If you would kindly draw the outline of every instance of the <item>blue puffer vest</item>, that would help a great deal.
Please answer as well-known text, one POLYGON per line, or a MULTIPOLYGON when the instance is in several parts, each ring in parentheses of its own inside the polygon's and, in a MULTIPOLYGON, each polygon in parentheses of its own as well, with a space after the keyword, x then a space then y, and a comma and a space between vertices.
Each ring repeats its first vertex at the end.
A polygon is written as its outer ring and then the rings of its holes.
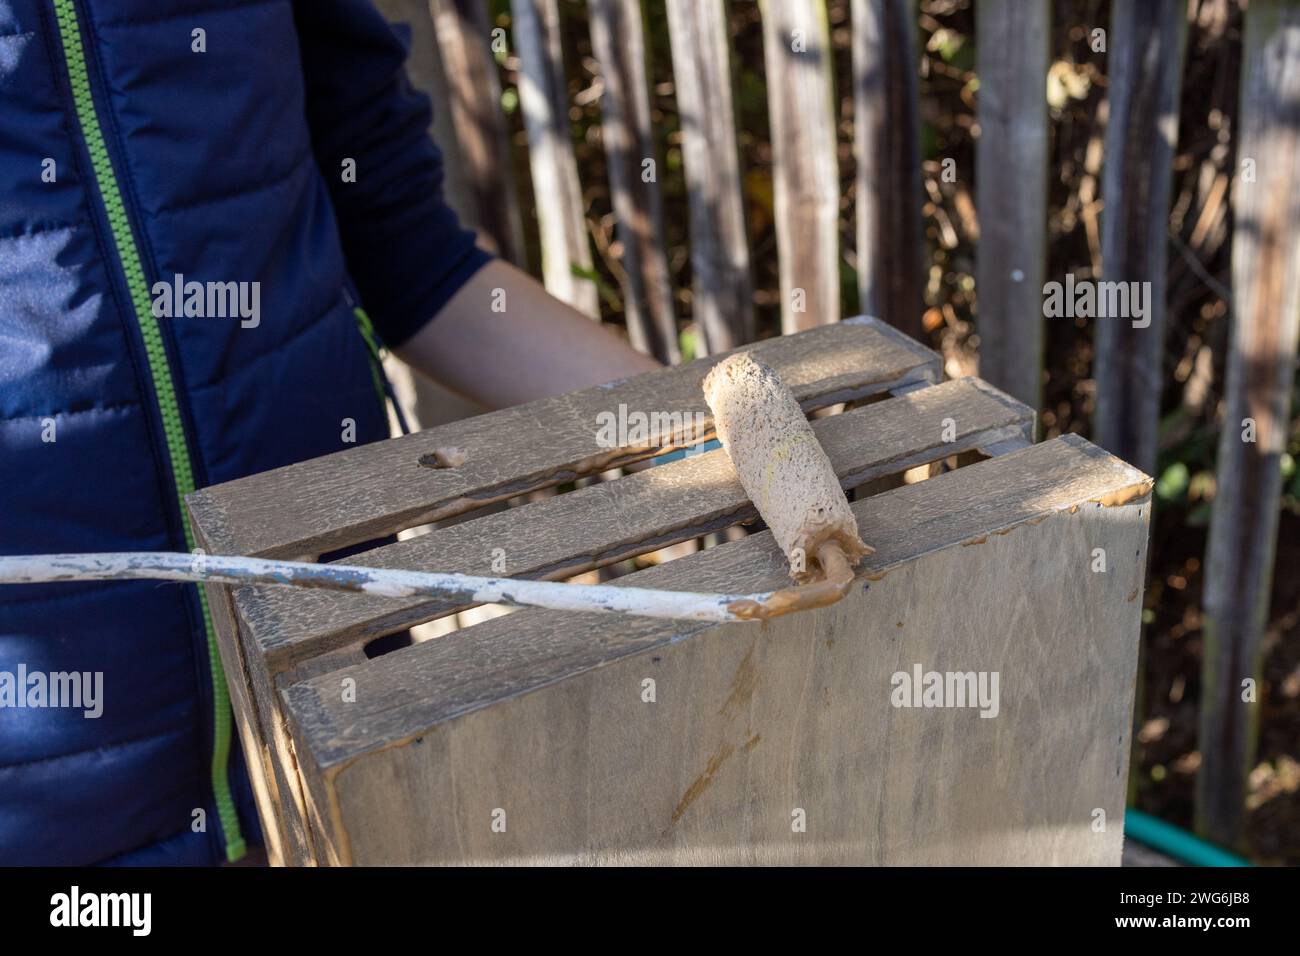
MULTIPOLYGON (((401 70, 406 48, 367 0, 0 0, 0 553, 190 549, 180 502, 184 491, 342 449, 349 418, 359 442, 384 437, 387 422, 355 306, 363 305, 390 346, 414 333, 486 259, 441 199, 440 158, 427 137, 428 103, 411 90, 401 70), (183 282, 243 284, 245 307, 257 288, 258 315, 221 315, 220 298, 188 310, 161 294, 180 275, 183 282)), ((149 581, 0 587, 0 864, 210 863, 239 855, 258 828, 196 587, 149 581), (35 692, 45 678, 74 673, 102 681, 98 717, 35 692)))

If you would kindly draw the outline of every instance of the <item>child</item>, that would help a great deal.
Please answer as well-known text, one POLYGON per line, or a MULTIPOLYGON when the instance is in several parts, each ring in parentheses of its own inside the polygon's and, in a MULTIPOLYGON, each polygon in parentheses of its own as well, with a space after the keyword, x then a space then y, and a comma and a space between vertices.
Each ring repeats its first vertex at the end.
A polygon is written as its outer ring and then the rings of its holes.
MULTIPOLYGON (((414 366, 490 407, 511 404, 654 368, 619 338, 551 297, 527 276, 479 250, 442 199, 440 157, 426 135, 430 108, 403 77, 404 48, 367 0, 12 0, 0 5, 0 517, 0 553, 192 549, 181 499, 189 490, 386 437, 386 415, 376 384, 370 328, 414 366)), ((239 858, 257 829, 206 609, 196 588, 138 581, 0 589, 0 675, 91 675, 103 689, 96 710, 0 698, 0 864, 202 864, 239 858)))

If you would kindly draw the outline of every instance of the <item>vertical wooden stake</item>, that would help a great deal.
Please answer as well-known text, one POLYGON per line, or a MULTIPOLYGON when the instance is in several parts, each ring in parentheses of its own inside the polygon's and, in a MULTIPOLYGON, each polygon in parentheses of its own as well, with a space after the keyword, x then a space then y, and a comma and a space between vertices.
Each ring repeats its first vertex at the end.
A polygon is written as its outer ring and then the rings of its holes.
POLYGON ((776 227, 782 302, 782 329, 785 334, 840 320, 839 265, 839 193, 830 42, 824 0, 761 0, 767 87, 771 125, 776 227))
POLYGON ((658 182, 659 170, 651 124, 644 30, 640 0, 590 0, 590 27, 593 49, 600 66, 603 85, 602 106, 602 136, 607 157, 614 210, 618 220, 617 238, 622 248, 621 256, 625 317, 633 346, 669 364, 681 361, 663 235, 662 199, 658 182))
POLYGON ((1163 363, 1169 206, 1173 155, 1176 145, 1186 10, 1186 0, 1114 0, 1108 42, 1109 118, 1106 131, 1103 187, 1102 258, 1105 282, 1149 283, 1145 317, 1101 317, 1094 321, 1094 373, 1096 384, 1095 440, 1108 450, 1151 475, 1155 471, 1163 363))
POLYGON ((513 40, 520 59, 520 102, 529 143, 529 157, 541 243, 543 280, 548 291, 594 319, 600 318, 598 295, 594 282, 574 276, 574 269, 590 273, 592 262, 577 169, 572 143, 556 0, 511 0, 513 40))
POLYGON ((749 256, 739 166, 735 140, 728 30, 723 0, 668 0, 667 9, 677 101, 680 112, 684 168, 689 200, 691 261, 693 269, 693 316, 699 328, 703 354, 717 354, 753 340, 755 336, 749 256))
POLYGON ((979 137, 976 155, 976 177, 980 232, 977 256, 978 331, 980 338, 980 376, 1036 409, 1040 406, 1044 338, 1043 319, 1043 291, 1045 267, 1048 128, 1045 91, 1050 37, 1050 3, 1046 0, 980 0, 976 8, 979 137))
POLYGON ((921 191, 915 18, 911 0, 852 0, 855 121, 858 278, 862 312, 880 317, 914 338, 921 338, 922 283, 921 191))
POLYGON ((1226 415, 1219 444, 1217 482, 1206 564, 1205 625, 1200 732, 1201 765, 1197 783, 1197 830, 1219 843, 1236 846, 1244 841, 1246 780, 1255 760, 1261 687, 1261 644, 1267 616, 1278 523, 1278 501, 1281 485, 1280 457, 1285 447, 1300 320, 1300 6, 1279 0, 1252 0, 1246 17, 1240 97, 1238 167, 1233 199, 1235 218, 1232 257, 1234 307, 1226 377, 1226 415), (1254 697, 1248 700, 1247 681, 1253 681, 1254 697))

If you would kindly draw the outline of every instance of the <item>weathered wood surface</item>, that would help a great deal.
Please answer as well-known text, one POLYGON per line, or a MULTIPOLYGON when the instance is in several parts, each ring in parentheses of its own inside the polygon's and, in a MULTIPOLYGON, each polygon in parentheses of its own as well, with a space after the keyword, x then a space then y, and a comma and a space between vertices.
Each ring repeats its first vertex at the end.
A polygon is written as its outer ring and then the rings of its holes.
POLYGON ((976 271, 980 376, 1034 408, 1039 408, 1044 344, 1043 293, 1046 253, 1048 124, 1045 92, 1051 23, 1049 0, 980 0, 976 7, 977 71, 979 82, 977 114, 980 130, 976 153, 976 190, 980 227, 976 271))
POLYGON ((857 263, 861 311, 882 318, 916 339, 922 336, 923 241, 922 236, 916 21, 912 0, 852 0, 855 151, 856 155, 857 263))
POLYGON ((1257 700, 1262 692, 1261 647, 1267 618, 1277 534, 1282 454, 1285 450, 1300 321, 1300 6, 1275 0, 1252 0, 1246 18, 1240 101, 1238 161, 1254 172, 1249 176, 1239 174, 1234 184, 1233 311, 1226 377, 1226 412, 1218 449, 1217 482, 1206 563, 1205 624, 1196 819, 1199 831, 1228 846, 1242 844, 1246 783, 1255 759, 1259 704, 1245 702, 1243 681, 1254 680, 1257 700), (1247 440, 1247 418, 1254 426, 1253 440, 1247 440))
MULTIPOLYGON (((275 759, 267 742, 273 739, 265 704, 259 704, 250 682, 232 604, 231 588, 218 584, 204 584, 204 588, 230 697, 232 712, 245 760, 250 784, 259 813, 269 865, 309 865, 318 857, 308 835, 304 815, 295 811, 294 794, 302 792, 297 777, 275 759)), ((212 550, 200 526, 192 522, 196 546, 206 551, 212 550)), ((270 705, 278 711, 280 702, 273 700, 270 705)))
POLYGON ((473 198, 474 224, 503 258, 524 265, 522 230, 504 115, 500 107, 501 90, 491 52, 487 6, 479 0, 428 0, 446 85, 447 98, 460 155, 463 181, 473 198))
POLYGON ((783 333, 788 333, 836 321, 840 317, 839 255, 839 194, 831 55, 824 0, 763 0, 761 7, 773 161, 773 177, 783 333))
POLYGON ((543 280, 548 291, 592 318, 599 318, 598 291, 593 281, 574 275, 574 270, 590 274, 592 261, 585 220, 585 210, 572 143, 557 0, 512 0, 512 33, 520 64, 519 97, 529 144, 529 160, 541 243, 543 280))
MULTIPOLYGON (((695 413, 708 416, 699 386, 714 358, 366 447, 197 492, 187 501, 195 525, 204 529, 206 551, 284 556, 314 554, 434 518, 460 514, 486 503, 604 469, 628 450, 599 445, 597 414, 624 406, 635 411, 677 413, 685 426, 695 413), (462 467, 437 469, 419 465, 420 457, 442 448, 461 448, 471 455, 462 467), (395 446, 404 446, 399 456, 387 457, 395 446), (430 498, 429 475, 436 491, 430 498)), ((225 626, 220 637, 240 660, 245 692, 233 694, 238 722, 259 740, 266 783, 258 797, 266 828, 279 832, 284 862, 328 858, 318 824, 307 814, 292 741, 286 733, 278 688, 340 660, 355 660, 359 645, 345 645, 318 656, 295 656, 290 672, 274 668, 248 628, 225 626)), ((797 397, 810 408, 938 380, 938 357, 873 319, 857 319, 799 336, 777 339, 753 347, 791 383, 797 397)), ((643 459, 657 449, 629 456, 643 459)))
MULTIPOLYGON (((673 444, 671 438, 644 449, 610 448, 601 443, 600 413, 617 414, 620 404, 633 411, 679 416, 678 421, 712 427, 699 383, 720 356, 476 417, 373 445, 363 446, 200 490, 189 497, 189 507, 218 553, 290 558, 320 554, 607 469, 618 464, 650 457, 673 444), (457 449, 466 456, 460 466, 439 468, 421 464, 421 459, 446 449, 457 449)), ((908 383, 938 380, 939 358, 878 321, 864 318, 818 329, 801 336, 757 343, 755 354, 774 367, 807 409, 890 391, 908 383)))
POLYGON ((662 201, 658 178, 660 171, 652 128, 646 65, 646 49, 640 0, 590 0, 590 28, 593 52, 600 65, 603 88, 601 137, 605 148, 613 207, 616 216, 625 320, 633 346, 671 365, 681 361, 664 239, 662 201))
MULTIPOLYGON (((377 548, 346 560, 366 566, 560 579, 757 517, 724 450, 689 457, 635 474, 377 548)), ((847 489, 878 477, 1011 439, 1031 440, 1034 413, 978 380, 965 378, 812 422, 814 431, 847 489)), ((242 627, 276 673, 301 660, 358 640, 369 640, 459 609, 462 605, 448 601, 383 598, 309 590, 241 586, 234 595, 242 627)), ((862 530, 872 544, 870 529, 862 530)))
POLYGON ((1163 370, 1168 229, 1173 156, 1176 143, 1182 58, 1186 34, 1186 0, 1115 0, 1112 6, 1107 63, 1109 110, 1106 132, 1102 224, 1103 281, 1150 284, 1146 316, 1095 318, 1093 373, 1097 382, 1093 432, 1097 443, 1147 472, 1155 471, 1161 390, 1166 378, 1163 370))
MULTIPOLYGON (((587 615, 526 611, 288 687, 284 691, 315 827, 327 845, 326 863, 501 861, 599 862, 1118 863, 1147 527, 1150 479, 1080 439, 1068 436, 855 503, 860 525, 879 547, 860 570, 861 588, 837 606, 752 628, 632 620, 616 631, 587 615), (926 670, 999 673, 999 715, 985 720, 971 709, 905 710, 891 706, 892 674, 918 664, 926 670), (1096 547, 1108 553, 1106 573, 1092 571, 1096 547), (807 832, 792 833, 792 812, 806 814, 807 832), (356 680, 354 701, 342 701, 342 680, 356 680), (642 700, 647 677, 655 681, 656 703, 642 700), (505 812, 506 831, 493 833, 493 814, 505 812), (1098 808, 1113 825, 1093 831, 1098 808)), ((766 532, 624 578, 630 584, 664 587, 776 582, 786 574, 784 558, 766 532)))
POLYGON ((736 148, 729 35, 724 0, 668 0, 667 10, 675 86, 680 117, 684 171, 689 203, 690 249, 693 274, 691 311, 700 331, 703 354, 719 353, 755 339, 750 265, 738 155, 736 148))

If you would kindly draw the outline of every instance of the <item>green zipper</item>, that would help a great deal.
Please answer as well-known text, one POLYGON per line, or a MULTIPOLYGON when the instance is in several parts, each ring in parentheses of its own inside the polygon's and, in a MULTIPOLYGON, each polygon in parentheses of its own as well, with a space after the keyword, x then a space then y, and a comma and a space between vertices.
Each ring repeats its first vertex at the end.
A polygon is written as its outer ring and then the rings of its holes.
POLYGON ((360 306, 353 306, 353 312, 355 321, 368 353, 373 385, 382 414, 387 418, 390 401, 393 415, 402 434, 407 435, 411 433, 409 423, 384 369, 383 365, 385 349, 367 313, 360 306))
POLYGON ((365 310, 358 306, 353 308, 354 317, 369 354, 373 384, 381 407, 387 409, 387 392, 382 364, 383 360, 382 348, 372 322, 365 310))
MULTIPOLYGON (((95 179, 111 228, 112 238, 128 286, 132 306, 145 346, 151 378, 158 401, 187 547, 193 551, 195 544, 183 498, 194 489, 193 472, 172 377, 157 319, 153 315, 149 288, 94 103, 74 0, 52 0, 81 132, 90 155, 95 179)), ((226 858, 231 862, 242 857, 246 850, 227 777, 232 721, 229 695, 204 589, 197 588, 206 635, 214 708, 214 734, 210 772, 215 801, 225 841, 226 858)))

